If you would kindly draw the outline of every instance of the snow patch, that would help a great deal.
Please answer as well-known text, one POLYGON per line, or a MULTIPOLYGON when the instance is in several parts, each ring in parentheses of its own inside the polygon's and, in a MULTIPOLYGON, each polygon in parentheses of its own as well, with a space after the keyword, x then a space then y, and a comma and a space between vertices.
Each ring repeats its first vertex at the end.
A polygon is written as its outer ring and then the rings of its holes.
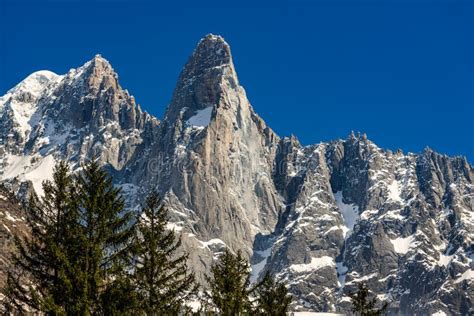
POLYGON ((197 299, 193 299, 186 302, 184 303, 195 313, 197 313, 201 307, 201 302, 197 299))
POLYGON ((251 272, 250 281, 251 283, 255 283, 258 279, 267 262, 268 258, 271 254, 272 247, 270 247, 262 251, 256 251, 256 253, 262 257, 264 258, 259 262, 251 266, 251 272))
POLYGON ((454 280, 454 283, 457 284, 465 280, 473 281, 474 279, 474 270, 468 269, 459 277, 454 280))
POLYGON ((45 157, 39 156, 29 156, 31 155, 22 156, 8 155, 7 160, 8 164, 4 171, 3 179, 16 178, 16 177, 20 180, 27 180, 32 181, 35 192, 40 196, 44 195, 42 184, 43 181, 52 179, 53 171, 56 162, 53 156, 49 155, 45 157))
POLYGON ((294 264, 290 266, 290 268, 293 272, 297 272, 298 273, 312 271, 320 269, 326 267, 326 266, 335 267, 335 263, 332 257, 326 256, 321 256, 323 257, 314 258, 316 257, 311 258, 311 262, 306 264, 294 264))
POLYGON ((184 227, 180 226, 176 223, 167 223, 166 228, 166 229, 175 231, 176 232, 180 232, 183 228, 184 227))
POLYGON ((345 283, 347 284, 350 284, 362 282, 365 282, 373 278, 378 276, 378 273, 373 273, 371 274, 357 278, 355 278, 349 282, 345 283))
POLYGON ((440 259, 439 257, 438 264, 439 266, 443 266, 447 267, 451 261, 454 256, 455 255, 450 255, 440 254, 440 259))
POLYGON ((406 254, 409 250, 410 248, 414 246, 414 243, 415 239, 414 235, 410 235, 412 236, 404 237, 406 238, 401 237, 394 239, 390 239, 395 251, 396 252, 400 254, 406 254))
POLYGON ((336 203, 340 211, 343 218, 345 227, 343 227, 343 232, 345 237, 349 235, 352 231, 354 226, 359 218, 359 209, 357 205, 351 204, 347 204, 343 202, 342 191, 337 191, 334 195, 336 203))
POLYGON ((213 109, 213 106, 212 106, 196 111, 196 113, 186 121, 188 125, 190 125, 196 127, 203 128, 209 125, 210 122, 213 109))
POLYGON ((387 187, 389 191, 388 194, 389 199, 390 199, 397 202, 402 202, 400 187, 400 185, 398 181, 395 180, 387 187))
POLYGON ((362 220, 366 220, 370 219, 373 215, 375 215, 379 213, 379 210, 367 210, 363 211, 361 215, 360 216, 360 217, 362 220))
POLYGON ((217 244, 221 244, 225 246, 227 245, 221 240, 216 238, 217 239, 212 239, 206 242, 200 241, 199 242, 203 245, 199 248, 210 248, 208 247, 217 244))

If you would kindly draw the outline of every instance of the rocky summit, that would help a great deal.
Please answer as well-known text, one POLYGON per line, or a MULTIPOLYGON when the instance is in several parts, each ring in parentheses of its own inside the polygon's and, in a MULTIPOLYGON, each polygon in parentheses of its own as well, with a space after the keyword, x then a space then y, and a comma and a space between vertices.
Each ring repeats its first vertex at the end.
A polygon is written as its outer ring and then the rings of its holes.
MULTIPOLYGON (((379 148, 364 135, 349 135, 347 139, 303 147, 294 136, 281 138, 255 113, 236 74, 229 45, 220 36, 207 35, 198 44, 181 73, 165 116, 161 121, 142 110, 133 97, 120 86, 117 75, 108 61, 98 55, 82 66, 61 76, 48 71, 35 72, 0 98, 0 179, 4 186, 21 198, 33 190, 42 195, 41 182, 50 178, 56 161, 67 159, 76 171, 86 159, 98 158, 113 176, 117 186, 121 187, 130 208, 138 208, 149 189, 158 189, 170 208, 171 228, 182 233, 184 248, 190 252, 190 264, 202 282, 214 259, 223 249, 242 250, 252 263, 252 282, 256 282, 267 270, 286 282, 294 298, 293 311, 350 312, 349 293, 355 290, 359 282, 365 282, 380 301, 389 302, 389 313, 407 315, 445 314, 464 315, 474 312, 474 168, 464 157, 449 157, 427 149, 420 153, 393 152, 379 148)), ((8 254, 13 234, 24 229, 24 218, 15 198, 4 192, 0 196, 1 265, 8 266, 8 254)))

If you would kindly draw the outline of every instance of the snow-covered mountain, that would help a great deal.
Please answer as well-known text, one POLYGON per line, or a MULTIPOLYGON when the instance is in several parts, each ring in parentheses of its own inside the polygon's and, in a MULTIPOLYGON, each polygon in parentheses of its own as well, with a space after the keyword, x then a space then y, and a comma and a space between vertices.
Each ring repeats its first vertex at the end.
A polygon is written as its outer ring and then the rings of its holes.
MULTIPOLYGON (((85 159, 99 158, 113 174, 117 185, 122 187, 130 207, 137 207, 149 189, 157 188, 171 208, 171 227, 182 233, 184 245, 191 253, 190 263, 201 281, 215 258, 224 247, 243 250, 252 262, 252 280, 256 281, 267 269, 286 282, 296 298, 293 307, 295 311, 349 312, 348 292, 353 291, 358 282, 365 281, 380 300, 390 301, 391 312, 405 315, 439 313, 463 315, 473 311, 474 246, 474 170, 465 158, 444 156, 427 149, 419 154, 386 151, 379 148, 363 135, 350 135, 347 139, 303 147, 295 137, 279 138, 253 110, 237 77, 229 45, 220 36, 208 35, 200 41, 181 73, 173 96, 162 122, 139 109, 131 95, 118 84, 118 76, 104 58, 97 56, 86 64, 61 76, 45 71, 35 72, 0 98, 1 180, 17 192, 24 192, 30 184, 41 195, 41 181, 49 177, 56 161, 67 158, 76 170, 85 159)), ((0 222, 8 223, 10 214, 4 212, 0 222)))
POLYGON ((159 121, 141 110, 140 106, 136 105, 133 97, 120 87, 117 75, 107 61, 98 55, 78 69, 72 69, 66 74, 60 76, 48 71, 40 71, 32 74, 0 98, 0 156, 2 163, 2 179, 20 181, 29 180, 37 192, 41 193, 41 181, 51 176, 51 172, 58 159, 68 159, 74 168, 78 168, 83 160, 96 157, 115 170, 121 170, 133 155, 137 146, 151 139, 159 121))

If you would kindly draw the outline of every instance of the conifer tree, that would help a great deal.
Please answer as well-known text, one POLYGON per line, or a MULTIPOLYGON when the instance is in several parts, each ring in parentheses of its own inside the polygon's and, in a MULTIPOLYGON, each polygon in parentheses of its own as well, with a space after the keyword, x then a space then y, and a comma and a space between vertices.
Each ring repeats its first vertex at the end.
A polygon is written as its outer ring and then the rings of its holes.
POLYGON ((279 282, 276 282, 274 278, 270 273, 266 273, 262 281, 257 284, 254 290, 254 293, 256 297, 256 309, 255 314, 273 316, 283 316, 287 315, 292 298, 288 293, 288 290, 284 284, 279 282))
POLYGON ((106 300, 101 296, 110 294, 110 287, 114 287, 114 280, 126 267, 126 256, 130 246, 130 242, 133 235, 133 218, 132 213, 124 209, 124 201, 118 188, 114 187, 111 178, 105 170, 99 166, 98 161, 91 161, 84 166, 83 171, 75 178, 75 201, 79 205, 80 215, 80 223, 82 227, 82 234, 80 240, 81 255, 78 259, 82 276, 77 285, 77 290, 81 296, 82 314, 93 314, 104 313, 103 301, 113 304, 110 300, 106 300))
POLYGON ((102 314, 107 315, 140 315, 140 308, 139 306, 141 303, 138 298, 138 294, 136 290, 136 287, 130 274, 130 268, 128 265, 125 270, 123 265, 120 263, 112 268, 114 277, 107 286, 104 292, 101 296, 102 314))
POLYGON ((184 309, 183 303, 195 292, 196 288, 194 280, 194 274, 188 272, 187 261, 188 255, 180 253, 181 239, 175 235, 175 231, 167 229, 168 219, 168 212, 156 192, 152 192, 148 197, 136 225, 136 234, 133 247, 133 254, 135 262, 134 275, 134 283, 137 288, 141 311, 147 315, 160 315, 177 314, 184 309))
POLYGON ((206 278, 210 291, 207 295, 213 307, 220 315, 229 316, 247 314, 252 313, 252 305, 249 298, 251 290, 249 289, 250 281, 250 267, 248 262, 239 250, 235 255, 227 249, 220 255, 218 262, 211 267, 211 274, 206 278))
POLYGON ((384 303, 381 308, 377 309, 376 306, 377 302, 376 298, 369 299, 369 290, 365 283, 363 282, 358 284, 358 290, 354 293, 348 294, 351 299, 352 307, 352 311, 355 315, 360 316, 376 316, 383 315, 388 307, 388 303, 384 303))
POLYGON ((27 211, 27 222, 32 235, 28 238, 15 237, 15 242, 18 252, 14 255, 12 269, 8 271, 7 284, 5 291, 7 298, 5 304, 7 308, 21 313, 25 310, 42 312, 51 315, 61 315, 69 312, 74 308, 73 291, 73 277, 75 273, 70 259, 76 255, 75 251, 78 213, 76 208, 71 207, 72 179, 67 164, 61 161, 54 169, 53 180, 43 182, 44 197, 40 199, 35 195, 31 196, 27 211))

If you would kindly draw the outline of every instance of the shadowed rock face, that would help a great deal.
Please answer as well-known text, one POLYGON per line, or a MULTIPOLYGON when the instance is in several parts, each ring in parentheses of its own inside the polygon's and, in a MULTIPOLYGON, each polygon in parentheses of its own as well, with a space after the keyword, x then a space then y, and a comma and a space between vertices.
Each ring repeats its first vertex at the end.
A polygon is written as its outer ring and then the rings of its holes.
MULTIPOLYGON (((19 200, 7 189, 0 185, 0 288, 3 289, 6 284, 8 270, 15 268, 12 264, 11 257, 15 247, 14 236, 25 237, 30 235, 30 234, 26 220, 27 215, 23 209, 19 200)), ((0 298, 3 296, 0 292, 0 298)))
POLYGON ((131 96, 119 86, 117 76, 108 62, 100 56, 63 76, 45 72, 33 76, 0 98, 4 163, 3 179, 10 184, 27 180, 33 181, 33 188, 38 189, 38 179, 47 178, 50 161, 68 157, 75 163, 96 156, 109 168, 126 197, 129 207, 137 207, 151 188, 160 190, 171 210, 170 227, 182 233, 184 248, 190 252, 190 264, 201 281, 215 258, 225 247, 246 252, 253 264, 252 281, 256 281, 267 269, 286 282, 295 295, 294 310, 350 312, 348 293, 355 290, 358 282, 366 282, 379 300, 391 302, 391 313, 414 314, 444 313, 461 315, 469 313, 474 299, 473 286, 474 178, 473 167, 463 158, 452 158, 427 150, 419 154, 386 151, 379 148, 363 135, 350 135, 347 139, 303 147, 295 137, 279 138, 253 110, 237 78, 229 45, 220 36, 208 35, 200 41, 183 69, 162 122, 141 111, 131 96))

